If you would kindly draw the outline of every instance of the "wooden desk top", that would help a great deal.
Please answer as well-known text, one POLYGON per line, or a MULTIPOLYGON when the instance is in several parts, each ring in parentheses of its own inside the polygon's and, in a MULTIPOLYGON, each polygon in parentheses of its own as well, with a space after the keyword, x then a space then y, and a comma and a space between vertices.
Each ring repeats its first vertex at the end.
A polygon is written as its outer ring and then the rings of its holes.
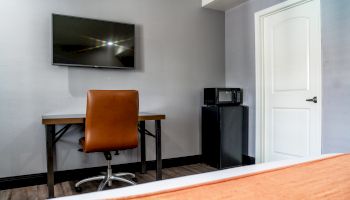
MULTIPOLYGON (((50 114, 46 114, 42 115, 42 124, 47 125, 51 125, 70 124, 81 124, 85 122, 85 120, 86 114, 84 113, 54 113, 50 114)), ((166 118, 165 114, 159 114, 143 112, 140 112, 139 115, 138 120, 140 121, 153 120, 163 120, 166 118)))

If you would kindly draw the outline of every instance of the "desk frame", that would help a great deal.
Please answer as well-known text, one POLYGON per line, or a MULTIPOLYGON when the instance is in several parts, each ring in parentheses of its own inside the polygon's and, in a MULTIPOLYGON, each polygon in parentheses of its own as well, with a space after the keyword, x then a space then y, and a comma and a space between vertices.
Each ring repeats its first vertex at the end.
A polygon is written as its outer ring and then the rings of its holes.
MULTIPOLYGON (((48 195, 49 199, 54 197, 54 158, 56 153, 55 148, 55 144, 66 132, 73 124, 85 124, 85 117, 62 118, 56 117, 58 118, 43 118, 41 123, 45 125, 46 133, 46 143, 47 165, 47 177, 48 195), (65 125, 62 129, 56 132, 56 125, 65 125)), ((153 114, 144 114, 140 113, 138 118, 139 124, 140 141, 141 151, 141 172, 142 174, 146 173, 147 166, 146 165, 146 157, 145 136, 148 135, 155 138, 156 150, 156 180, 162 180, 162 167, 161 144, 161 120, 165 119, 165 115, 153 114), (155 121, 155 134, 150 133, 145 127, 145 121, 155 121)))

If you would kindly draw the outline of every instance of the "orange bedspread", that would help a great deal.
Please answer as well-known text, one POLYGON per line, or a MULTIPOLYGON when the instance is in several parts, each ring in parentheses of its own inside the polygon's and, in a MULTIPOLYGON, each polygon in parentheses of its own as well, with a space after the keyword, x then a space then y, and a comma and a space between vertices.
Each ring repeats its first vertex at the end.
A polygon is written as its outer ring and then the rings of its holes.
POLYGON ((139 199, 146 200, 150 199, 165 200, 193 200, 214 199, 227 200, 225 199, 254 200, 262 199, 267 200, 281 199, 285 200, 294 199, 298 200, 307 199, 334 199, 350 200, 350 153, 336 156, 314 161, 276 169, 226 179, 197 185, 149 194, 134 196, 120 199, 138 200, 139 199))

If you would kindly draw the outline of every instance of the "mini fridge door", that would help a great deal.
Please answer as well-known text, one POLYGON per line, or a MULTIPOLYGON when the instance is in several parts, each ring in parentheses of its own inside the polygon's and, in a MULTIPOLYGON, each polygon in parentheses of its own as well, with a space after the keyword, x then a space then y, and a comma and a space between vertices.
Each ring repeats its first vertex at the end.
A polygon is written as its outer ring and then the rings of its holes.
POLYGON ((220 112, 220 136, 221 134, 220 141, 220 169, 225 168, 242 165, 242 143, 243 121, 243 106, 222 106, 219 108, 220 112))

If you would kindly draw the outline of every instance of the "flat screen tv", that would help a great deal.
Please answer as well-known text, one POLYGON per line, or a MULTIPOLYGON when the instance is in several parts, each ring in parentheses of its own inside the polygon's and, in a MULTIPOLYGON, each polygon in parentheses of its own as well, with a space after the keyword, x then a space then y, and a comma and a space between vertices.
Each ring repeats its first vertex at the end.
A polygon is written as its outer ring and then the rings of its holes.
POLYGON ((52 16, 52 31, 53 65, 88 67, 119 68, 132 69, 135 67, 135 63, 134 59, 135 55, 135 25, 105 21, 54 14, 52 16))

